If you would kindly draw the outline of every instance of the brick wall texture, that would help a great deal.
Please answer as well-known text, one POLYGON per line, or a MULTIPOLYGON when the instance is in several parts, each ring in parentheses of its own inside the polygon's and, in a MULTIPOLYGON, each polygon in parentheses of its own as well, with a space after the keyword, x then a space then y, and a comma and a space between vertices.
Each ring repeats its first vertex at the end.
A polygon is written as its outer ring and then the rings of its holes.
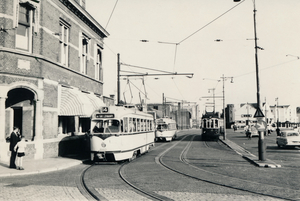
MULTIPOLYGON (((14 84, 19 82, 20 88, 25 83, 43 91, 43 97, 34 97, 43 101, 42 116, 43 139, 52 139, 57 137, 58 131, 58 103, 60 95, 58 89, 58 85, 62 84, 103 95, 103 74, 99 80, 95 80, 94 51, 95 43, 103 47, 103 36, 106 34, 105 29, 101 36, 92 29, 90 25, 86 25, 87 21, 78 16, 79 11, 74 12, 69 9, 59 0, 43 0, 36 4, 34 1, 28 0, 28 2, 36 6, 36 11, 39 17, 34 19, 39 26, 38 32, 34 29, 32 36, 32 51, 22 51, 16 48, 16 36, 17 30, 14 26, 16 15, 14 7, 14 0, 0 0, 0 14, 5 17, 0 17, 0 24, 7 32, 0 31, 0 87, 14 84), (61 56, 60 36, 56 34, 60 32, 60 20, 67 24, 69 28, 68 49, 68 65, 66 66, 61 64, 61 56), (89 58, 88 56, 86 75, 80 73, 80 58, 79 49, 81 41, 80 33, 83 33, 90 38, 89 45, 89 58)), ((34 108, 31 104, 23 113, 23 130, 27 138, 34 136, 34 108)), ((44 146, 44 157, 52 157, 58 155, 58 143, 46 143, 44 146)), ((12 113, 6 107, 6 132, 9 132, 12 122, 8 120, 12 113)), ((35 150, 34 146, 26 149, 34 156, 35 150)), ((33 93, 31 89, 23 89, 29 93, 33 93)), ((99 30, 98 24, 94 27, 99 30)), ((83 16, 87 13, 83 12, 83 16)))

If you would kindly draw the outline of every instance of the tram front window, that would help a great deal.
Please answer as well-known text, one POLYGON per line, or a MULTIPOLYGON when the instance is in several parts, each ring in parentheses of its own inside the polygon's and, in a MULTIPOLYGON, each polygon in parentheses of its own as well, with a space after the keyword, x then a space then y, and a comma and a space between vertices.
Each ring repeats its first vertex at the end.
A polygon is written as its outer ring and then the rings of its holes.
POLYGON ((93 128, 93 132, 96 134, 99 133, 104 133, 108 134, 113 133, 118 133, 119 131, 119 127, 120 123, 119 120, 100 120, 99 122, 98 120, 93 128))
POLYGON ((158 130, 167 130, 168 129, 168 125, 166 124, 159 124, 157 127, 158 130))

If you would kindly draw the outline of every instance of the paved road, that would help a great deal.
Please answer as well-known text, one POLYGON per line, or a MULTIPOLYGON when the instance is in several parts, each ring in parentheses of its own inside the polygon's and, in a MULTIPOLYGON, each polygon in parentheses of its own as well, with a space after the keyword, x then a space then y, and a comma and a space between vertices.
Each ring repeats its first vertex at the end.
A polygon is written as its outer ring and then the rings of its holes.
MULTIPOLYGON (((147 154, 130 163, 124 170, 125 176, 135 184, 166 198, 166 200, 252 200, 281 200, 275 197, 281 197, 291 200, 298 200, 300 193, 296 194, 300 188, 299 184, 299 159, 297 155, 298 149, 277 149, 273 136, 266 139, 267 143, 267 157, 278 162, 281 162, 282 168, 259 168, 250 163, 221 143, 213 142, 203 142, 199 135, 201 130, 188 130, 180 133, 179 139, 171 143, 167 142, 157 143, 156 148, 147 154), (162 159, 165 163, 179 170, 195 176, 203 180, 202 181, 189 178, 170 171, 157 162, 157 158, 165 151, 165 155, 162 159), (186 135, 193 135, 194 133, 196 136, 185 154, 186 159, 190 165, 185 164, 180 161, 179 157, 189 142, 189 138, 179 141, 186 135), (274 197, 263 196, 264 194, 274 195, 274 197)), ((60 171, 43 174, 0 178, 0 200, 87 200, 78 187, 78 177, 87 166, 82 164, 75 167, 60 171)), ((117 171, 120 165, 99 165, 94 168, 89 170, 86 174, 86 184, 92 189, 100 195, 100 200, 151 200, 151 198, 145 197, 133 189, 122 182, 118 176, 117 171)), ((229 129, 227 137, 257 155, 257 139, 247 140, 243 133, 230 131, 229 129)))
MULTIPOLYGON (((276 132, 271 132, 273 133, 269 136, 265 136, 264 139, 265 143, 266 151, 265 157, 277 163, 282 165, 282 168, 287 169, 300 168, 300 149, 298 148, 278 148, 276 142, 276 132)), ((255 155, 258 156, 258 137, 254 137, 250 140, 248 140, 244 133, 244 131, 240 129, 235 132, 231 129, 227 129, 227 138, 232 141, 241 146, 255 155)))

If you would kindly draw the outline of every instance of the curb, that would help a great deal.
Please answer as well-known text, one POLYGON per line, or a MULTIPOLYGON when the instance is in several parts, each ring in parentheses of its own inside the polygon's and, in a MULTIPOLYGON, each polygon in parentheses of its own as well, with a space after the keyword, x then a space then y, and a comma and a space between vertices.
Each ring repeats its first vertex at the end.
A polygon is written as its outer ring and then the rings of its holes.
POLYGON ((84 161, 75 161, 68 163, 61 166, 48 168, 44 169, 37 170, 25 172, 8 173, 0 174, 0 179, 1 177, 18 176, 26 175, 37 174, 51 172, 52 172, 69 168, 80 164, 84 163, 84 161))
POLYGON ((280 168, 281 166, 280 164, 276 164, 276 163, 268 159, 265 161, 260 161, 257 156, 254 155, 247 150, 233 142, 227 139, 225 140, 220 139, 220 141, 241 156, 255 165, 259 167, 268 168, 280 168), (226 143, 229 142, 231 143, 226 143))

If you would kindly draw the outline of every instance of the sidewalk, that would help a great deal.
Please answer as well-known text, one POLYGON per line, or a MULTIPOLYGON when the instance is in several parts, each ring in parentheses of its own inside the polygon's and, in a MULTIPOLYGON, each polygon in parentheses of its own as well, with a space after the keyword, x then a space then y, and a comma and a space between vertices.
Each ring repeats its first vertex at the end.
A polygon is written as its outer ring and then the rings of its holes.
POLYGON ((225 140, 221 139, 221 137, 220 136, 220 141, 222 142, 244 158, 256 165, 256 166, 261 167, 278 168, 282 167, 281 166, 280 164, 276 164, 276 163, 268 159, 267 159, 264 161, 260 161, 259 158, 235 143, 227 139, 225 140))
POLYGON ((50 158, 38 160, 33 160, 35 159, 29 160, 24 160, 23 163, 24 170, 20 170, 14 169, 9 168, 9 162, 6 162, 0 161, 0 177, 12 176, 25 175, 42 173, 60 170, 64 169, 81 164, 82 162, 83 164, 83 160, 69 158, 57 157, 55 158, 50 158))
MULTIPOLYGON (((50 158, 38 160, 23 160, 23 166, 25 170, 18 170, 9 168, 9 162, 0 161, 0 177, 12 176, 25 175, 42 173, 60 170, 64 169, 81 164, 84 160, 69 158, 58 157, 54 158, 50 158)), ((258 157, 252 154, 240 146, 233 142, 227 139, 223 141, 220 137, 220 141, 232 149, 237 153, 254 164, 260 167, 278 168, 282 166, 270 160, 263 161, 259 161, 258 157)))

